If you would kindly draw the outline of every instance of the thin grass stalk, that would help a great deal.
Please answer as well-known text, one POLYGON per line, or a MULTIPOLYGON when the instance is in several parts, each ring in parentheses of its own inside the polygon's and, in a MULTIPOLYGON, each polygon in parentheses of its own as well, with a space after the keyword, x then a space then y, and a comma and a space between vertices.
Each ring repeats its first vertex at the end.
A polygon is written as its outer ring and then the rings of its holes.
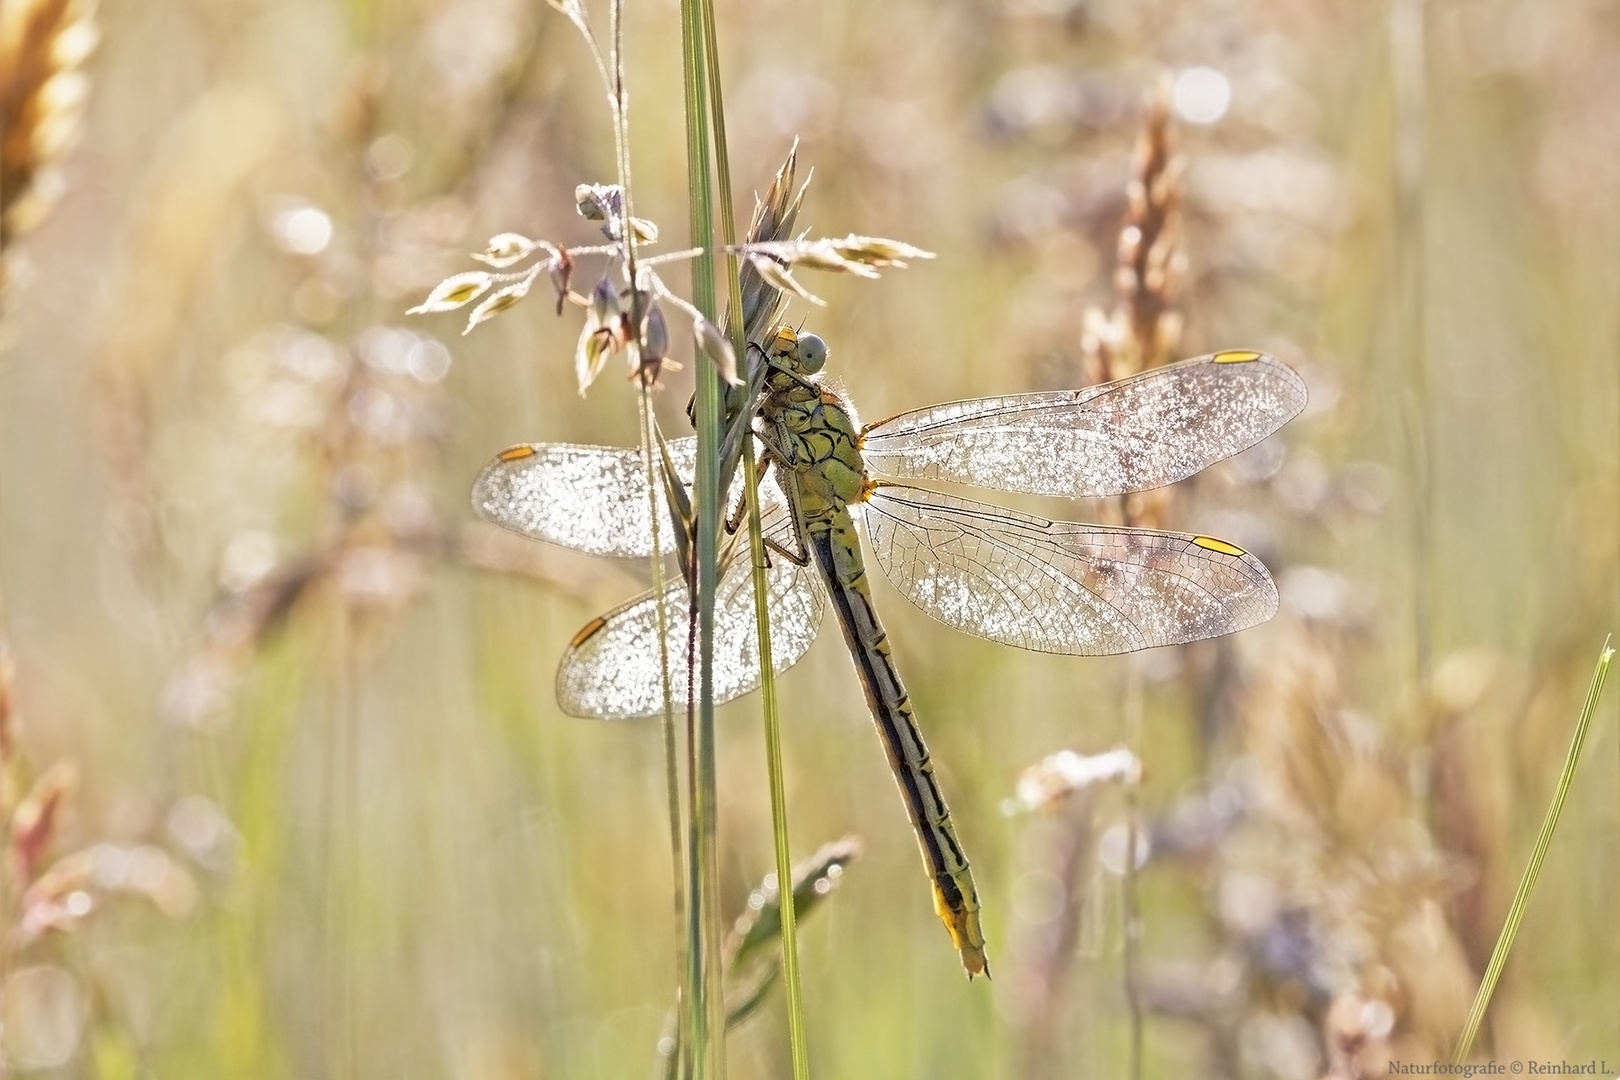
POLYGON ((740 262, 734 250, 738 240, 731 194, 731 181, 717 43, 712 0, 702 0, 705 37, 704 42, 712 128, 714 139, 714 152, 723 244, 728 253, 725 263, 729 305, 727 331, 737 356, 746 356, 745 329, 743 325, 740 262))
MULTIPOLYGON (((682 932, 688 895, 684 882, 679 756, 675 729, 672 680, 669 665, 669 621, 665 593, 666 583, 661 538, 662 507, 659 498, 659 463, 655 460, 656 422, 651 402, 651 383, 644 373, 639 382, 639 404, 642 457, 647 484, 652 542, 651 568, 657 631, 661 696, 663 707, 661 718, 672 870, 673 905, 676 924, 676 971, 686 971, 692 944, 682 932)), ((611 82, 607 88, 611 99, 618 185, 622 194, 622 239, 626 254, 626 270, 632 289, 637 288, 637 233, 630 223, 634 221, 623 45, 623 0, 612 0, 609 6, 611 82)), ((686 1030, 689 998, 685 993, 677 993, 679 1030, 686 1030)))
POLYGON ((691 582, 697 571, 690 561, 686 567, 689 599, 685 631, 687 644, 686 658, 687 692, 685 705, 686 801, 686 927, 683 935, 686 954, 689 1004, 685 1013, 690 1028, 683 1033, 684 1076, 694 1078, 707 1075, 708 1034, 716 1030, 711 1024, 705 967, 706 956, 703 912, 706 876, 702 861, 698 787, 699 781, 696 686, 698 666, 698 595, 691 582))
POLYGON ((328 720, 325 774, 328 821, 325 842, 325 934, 327 941, 324 980, 327 1029, 325 1033, 327 1066, 331 1076, 354 1076, 357 1056, 356 968, 358 963, 355 906, 358 877, 353 862, 358 847, 352 834, 358 820, 358 679, 352 611, 345 598, 338 598, 334 715, 328 720))
POLYGON ((283 787, 303 705, 329 645, 318 633, 285 633, 263 656, 261 688, 243 701, 242 730, 250 736, 243 749, 255 766, 228 780, 217 739, 192 742, 203 758, 203 774, 209 785, 204 793, 221 807, 229 807, 244 849, 254 852, 252 880, 232 883, 230 903, 221 905, 214 918, 216 957, 222 985, 199 1018, 213 1034, 200 1074, 224 1076, 292 1076, 282 1060, 284 1052, 275 1027, 260 964, 264 919, 274 900, 262 883, 277 881, 287 872, 289 843, 283 787))
MULTIPOLYGON (((1132 781, 1125 785, 1127 828, 1122 880, 1123 934, 1123 986, 1127 1005, 1129 1029, 1129 1055, 1126 1076, 1133 1080, 1139 1080, 1142 1075, 1145 1026, 1140 979, 1140 954, 1141 922, 1137 846, 1141 842, 1139 783, 1132 781)), ((1143 696, 1144 690, 1141 666, 1134 657, 1129 660, 1125 691, 1126 745, 1136 751, 1142 746, 1143 696)))
MULTIPOLYGON (((612 82, 610 93, 612 97, 618 187, 621 192, 623 214, 621 228, 621 239, 625 246, 627 271, 633 289, 636 285, 636 232, 630 223, 634 221, 631 182, 627 100, 624 85, 624 70, 622 45, 623 23, 623 0, 612 0, 609 6, 610 22, 612 82)), ((649 471, 649 484, 654 480, 649 471)), ((656 546, 654 558, 658 558, 656 546)))
POLYGON ((1454 1052, 1453 1065, 1464 1065, 1471 1049, 1525 913, 1569 791, 1614 652, 1607 638, 1596 665, 1582 711, 1553 796, 1527 866, 1516 891, 1503 927, 1454 1052))
MULTIPOLYGON (((15 666, 8 639, 0 628, 0 844, 8 851, 13 848, 12 814, 14 805, 8 797, 15 768, 15 666)), ((0 932, 0 989, 10 985, 18 946, 15 936, 0 932)), ((19 907, 14 912, 11 900, 15 891, 6 880, 0 883, 0 929, 16 926, 22 898, 16 895, 19 907)))
POLYGON ((1419 686, 1428 683, 1432 659, 1433 555, 1434 488, 1432 452, 1427 435, 1430 395, 1427 356, 1424 172, 1426 90, 1425 39, 1425 0, 1390 0, 1389 29, 1395 117, 1394 208, 1394 250, 1397 318, 1395 351, 1403 374, 1402 418, 1414 483, 1411 529, 1414 610, 1414 652, 1419 686))
MULTIPOLYGON (((724 1024, 717 911, 709 911, 717 902, 717 881, 713 672, 714 601, 718 574, 719 495, 718 460, 722 436, 719 377, 714 364, 700 361, 695 365, 694 420, 698 444, 695 473, 697 666, 696 716, 691 742, 694 752, 688 869, 688 945, 698 962, 689 962, 688 987, 693 999, 691 1042, 695 1075, 707 1078, 724 1077, 724 1024)), ((713 238, 715 193, 711 181, 710 141, 704 13, 699 0, 682 0, 683 53, 691 246, 704 249, 692 264, 693 303, 707 320, 715 317, 713 238)))
MULTIPOLYGON (((715 182, 710 190, 709 239, 713 241, 714 209, 718 207, 724 244, 728 248, 736 242, 714 16, 712 0, 700 0, 699 13, 703 97, 715 182)), ((724 933, 719 904, 718 857, 705 861, 707 903, 703 931, 712 951, 706 956, 706 978, 712 1029, 719 1041, 716 1063, 719 1077, 725 1074, 726 1009, 721 951, 724 933)), ((730 486, 730 475, 721 475, 721 458, 726 434, 725 392, 714 364, 701 364, 714 400, 712 449, 698 455, 714 471, 713 495, 707 517, 699 519, 700 537, 712 526, 710 535, 716 552, 724 510, 719 501, 730 486)), ((709 778, 709 818, 705 823, 712 857, 717 827, 713 794, 717 789, 712 711, 712 628, 713 593, 718 584, 717 556, 710 578, 709 635, 702 659, 705 669, 703 688, 708 728, 704 756, 709 778)), ((733 254, 725 260, 731 311, 729 328, 734 341, 740 341, 740 281, 737 257, 733 254)), ((714 300, 703 312, 713 321, 714 300)), ((714 266, 711 258, 708 281, 712 290, 714 266)), ((734 345, 737 355, 746 355, 739 346, 734 345)))
MULTIPOLYGON (((757 636, 761 667, 762 716, 765 732, 775 860, 780 901, 781 939, 790 1054, 795 1080, 808 1080, 809 1068, 798 957, 790 839, 787 819, 779 718, 768 616, 766 566, 758 491, 758 476, 751 439, 744 437, 742 459, 745 481, 757 636)), ((726 260, 729 320, 726 329, 737 357, 748 356, 739 259, 733 250, 737 240, 723 102, 723 85, 720 75, 713 0, 703 0, 705 44, 723 244, 730 253, 726 260)))
MULTIPOLYGON (((667 811, 669 823, 674 909, 676 924, 676 971, 686 971, 687 944, 683 931, 687 898, 684 883, 684 855, 680 790, 679 750, 676 735, 672 681, 669 663, 669 620, 665 593, 666 581, 661 539, 661 521, 664 509, 660 504, 655 470, 659 467, 654 457, 655 421, 651 400, 651 387, 645 379, 640 384, 639 404, 643 463, 648 479, 649 516, 652 540, 652 587, 654 594, 660 664, 659 670, 662 704, 661 725, 664 748, 667 811)), ((677 993, 678 1016, 684 1017, 687 999, 685 994, 677 993)), ((678 1020, 677 1030, 685 1030, 684 1021, 678 1020)))
POLYGON ((790 840, 788 830, 779 721, 767 605, 766 563, 758 495, 758 479, 752 442, 745 440, 741 459, 746 485, 756 622, 761 658, 761 685, 772 818, 775 863, 780 903, 782 963, 788 1018, 790 1056, 795 1080, 808 1080, 809 1069, 798 958, 790 840))

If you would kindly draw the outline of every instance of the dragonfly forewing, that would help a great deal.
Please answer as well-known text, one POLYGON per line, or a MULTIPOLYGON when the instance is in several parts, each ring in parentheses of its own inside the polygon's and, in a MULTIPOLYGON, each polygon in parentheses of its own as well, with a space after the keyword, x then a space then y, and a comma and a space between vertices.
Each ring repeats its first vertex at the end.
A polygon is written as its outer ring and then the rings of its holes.
MULTIPOLYGON (((502 452, 483 469, 474 484, 472 499, 475 510, 489 521, 526 536, 597 555, 647 558, 652 550, 646 468, 638 448, 542 443, 517 445, 502 452)), ((696 439, 687 438, 669 442, 671 459, 684 479, 692 475, 696 439)), ((661 530, 662 551, 674 551, 673 530, 667 523, 661 530)))
POLYGON ((1209 537, 1053 521, 924 489, 885 484, 876 487, 866 505, 865 519, 874 556, 891 580, 911 601, 942 622, 981 637, 1033 651, 1085 655, 1113 654, 1216 637, 1267 621, 1277 610, 1279 594, 1260 560, 1230 544, 1209 537))
MULTIPOLYGON (((562 659, 555 682, 558 704, 570 716, 625 719, 657 715, 663 712, 663 675, 659 663, 657 605, 650 591, 586 625, 571 642, 562 659)), ((740 536, 736 556, 722 577, 716 596, 713 668, 714 699, 718 703, 732 700, 759 688, 760 656, 746 540, 740 536)), ((795 664, 810 647, 823 616, 825 597, 814 570, 774 554, 766 574, 774 671, 780 673, 795 664)), ((681 710, 687 699, 688 593, 684 582, 678 578, 664 591, 669 645, 668 671, 673 706, 681 710)), ((766 511, 763 521, 765 536, 791 547, 794 528, 785 506, 775 505, 766 511)))
POLYGON ((1149 370, 1118 381, 1082 389, 958 401, 907 412, 873 425, 864 438, 863 455, 869 468, 889 476, 957 482, 992 489, 1074 498, 1110 496, 1169 485, 1259 442, 1301 411, 1307 399, 1305 382, 1283 363, 1258 352, 1223 352, 1149 370))
MULTIPOLYGON (((652 542, 645 466, 638 448, 549 443, 510 446, 484 467, 473 485, 472 499, 475 510, 489 521, 526 536, 595 555, 646 558, 652 553, 652 542)), ((696 453, 696 439, 688 437, 667 442, 672 463, 683 484, 691 485, 696 453)), ((660 548, 665 554, 674 551, 674 529, 667 517, 660 521, 660 548)), ((780 504, 781 498, 774 485, 760 484, 761 506, 780 504)), ((734 484, 726 505, 735 505, 741 497, 740 477, 734 484)), ((666 504, 662 490, 656 502, 661 511, 666 504)))

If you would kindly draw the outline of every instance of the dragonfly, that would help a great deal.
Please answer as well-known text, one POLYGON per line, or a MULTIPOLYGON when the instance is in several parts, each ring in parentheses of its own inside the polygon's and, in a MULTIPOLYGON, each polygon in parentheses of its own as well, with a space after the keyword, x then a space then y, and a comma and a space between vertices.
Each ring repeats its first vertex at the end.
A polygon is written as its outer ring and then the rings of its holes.
MULTIPOLYGON (((828 349, 821 338, 781 326, 759 350, 768 368, 753 427, 777 484, 760 487, 773 670, 782 673, 806 653, 831 603, 919 843, 935 906, 970 978, 989 971, 977 890, 866 580, 865 549, 910 602, 952 627, 989 640, 1041 652, 1086 655, 1116 654, 1207 639, 1256 626, 1276 613, 1279 593, 1263 562, 1234 544, 1208 535, 1057 521, 890 479, 930 481, 1073 499, 1110 497, 1172 484, 1261 441, 1304 409, 1306 384, 1291 368, 1261 351, 1222 351, 1087 388, 955 401, 905 412, 865 426, 823 376, 828 349)), ((482 470, 473 487, 473 507, 486 519, 526 536, 597 555, 649 558, 654 546, 647 473, 639 448, 531 442, 504 450, 482 470)), ((657 597, 648 592, 587 623, 568 644, 555 680, 559 706, 573 716, 621 719, 660 715, 666 699, 686 700, 685 623, 661 654, 657 597)), ((713 684, 717 704, 757 689, 762 666, 746 547, 732 543, 716 595, 713 684)), ((688 437, 667 443, 676 472, 690 482, 697 442, 688 437)), ((664 612, 686 611, 686 583, 678 579, 665 586, 664 612)), ((664 525, 659 550, 673 551, 672 526, 664 525)))

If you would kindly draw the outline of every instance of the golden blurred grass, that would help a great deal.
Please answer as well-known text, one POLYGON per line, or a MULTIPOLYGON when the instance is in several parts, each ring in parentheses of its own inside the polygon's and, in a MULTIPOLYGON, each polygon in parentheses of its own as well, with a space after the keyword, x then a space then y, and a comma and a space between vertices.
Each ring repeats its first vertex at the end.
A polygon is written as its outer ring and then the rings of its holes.
MULTIPOLYGON (((649 1070, 675 973, 657 730, 561 718, 551 701, 552 666, 572 631, 632 587, 563 561, 520 576, 471 567, 443 537, 465 522, 469 478, 498 447, 531 438, 633 443, 634 403, 609 377, 580 402, 570 366, 577 325, 532 302, 463 338, 455 316, 407 322, 402 312, 498 231, 583 240, 572 186, 611 177, 611 141, 589 63, 560 16, 518 3, 253 5, 163 3, 107 7, 84 133, 54 212, 14 245, 0 400, 0 592, 18 665, 19 743, 33 763, 77 758, 82 778, 59 847, 151 841, 186 861, 202 900, 181 920, 124 899, 21 961, 69 970, 91 1007, 84 1035, 54 1074, 617 1076, 649 1070), (280 620, 235 622, 216 603, 323 557, 326 570, 280 620), (413 376, 408 358, 433 337, 454 359, 441 381, 413 376), (199 655, 218 658, 199 683, 174 682, 199 655), (200 805, 229 826, 187 828, 200 805)), ((1394 1017, 1388 1056, 1447 1043, 1512 890, 1620 585, 1620 216, 1612 13, 1595 1, 1431 0, 1426 5, 1421 316, 1426 403, 1415 417, 1399 341, 1388 11, 1377 5, 1010 3, 735 6, 720 26, 739 196, 763 185, 794 134, 815 174, 804 217, 819 233, 896 235, 941 256, 877 283, 816 282, 834 370, 868 419, 935 400, 1079 383, 1085 306, 1106 305, 1139 106, 1162 73, 1207 64, 1231 80, 1231 110, 1215 124, 1179 126, 1186 176, 1182 352, 1261 346, 1302 368, 1313 408, 1282 433, 1287 453, 1214 469, 1177 501, 1172 527, 1210 528, 1262 552, 1284 586, 1285 613, 1235 642, 1144 660, 1143 804, 1165 853, 1142 870, 1144 977, 1167 990, 1150 1000, 1146 1073, 1323 1075, 1381 1001, 1394 1017), (1421 686, 1414 660, 1414 573, 1431 574, 1434 677, 1421 686), (1226 796, 1248 811, 1179 850, 1171 823, 1218 825, 1226 796), (1414 553, 1409 516, 1423 497, 1433 509, 1432 551, 1414 553), (1413 474, 1411 430, 1432 462, 1425 492, 1413 474), (1447 961, 1403 968, 1419 942, 1447 961)), ((911 840, 841 648, 824 640, 783 681, 792 830, 801 849, 855 831, 868 852, 803 936, 813 1066, 821 1076, 1010 1075, 1026 1033, 1015 995, 963 981, 923 899, 911 840)), ((874 586, 983 890, 992 946, 1042 924, 1024 824, 999 813, 1021 769, 1056 749, 1103 750, 1125 736, 1122 693, 1134 661, 1025 656, 939 629, 883 585, 874 586)), ((1618 804, 1612 768, 1580 776, 1490 1027, 1496 1057, 1613 1058, 1618 804)), ((637 212, 679 235, 684 198, 674 6, 630 10, 637 212)), ((1126 1057, 1117 880, 1098 870, 1066 1007, 1067 1067, 1119 1072, 1126 1057)), ((721 717, 722 887, 738 906, 771 861, 755 705, 743 701, 721 717)), ((771 1009, 731 1038, 733 1075, 785 1075, 785 1038, 771 1009)), ((1612 698, 1588 754, 1614 760, 1612 698)), ((688 389, 676 377, 659 406, 673 430, 688 389)), ((1119 822, 1120 804, 1100 798, 1097 827, 1119 822)))

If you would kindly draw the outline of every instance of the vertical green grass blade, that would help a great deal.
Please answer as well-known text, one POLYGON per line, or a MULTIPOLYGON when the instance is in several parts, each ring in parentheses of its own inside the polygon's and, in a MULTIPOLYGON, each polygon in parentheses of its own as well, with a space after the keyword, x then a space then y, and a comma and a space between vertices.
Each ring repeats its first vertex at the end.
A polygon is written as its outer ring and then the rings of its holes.
MULTIPOLYGON (((758 479, 751 440, 743 438, 742 464, 745 477, 757 638, 760 646, 762 706, 766 741, 776 871, 781 901, 781 942, 791 1061, 795 1080, 808 1080, 809 1072, 796 937, 791 850, 786 811, 779 722, 767 603, 766 564, 758 496, 758 479)), ((712 0, 703 0, 705 43, 723 242, 729 251, 737 242, 716 35, 712 0)), ((725 328, 738 357, 747 357, 739 259, 734 253, 726 258, 729 321, 725 328)))
POLYGON ((1595 668, 1587 696, 1552 800, 1533 849, 1529 863, 1516 891, 1503 927, 1453 1055, 1453 1064, 1461 1065, 1465 1063, 1523 918, 1567 796, 1606 678, 1609 665, 1614 653, 1607 639, 1595 668))
POLYGON ((749 531, 756 618, 761 660, 761 684, 777 880, 779 884, 782 962, 788 1017, 790 1052, 795 1080, 808 1080, 809 1072, 798 961, 791 853, 787 823, 780 732, 767 606, 766 565, 759 508, 757 471, 751 442, 745 441, 742 458, 748 503, 749 531))
MULTIPOLYGON (((699 444, 695 472, 697 669, 695 715, 689 729, 692 792, 689 827, 687 932, 689 955, 687 978, 691 1023, 689 1042, 695 1076, 724 1077, 724 1011, 720 981, 715 841, 715 774, 712 667, 714 618, 713 612, 718 566, 719 496, 718 455, 722 432, 718 373, 710 363, 696 363, 694 423, 699 444)), ((703 251, 693 262, 693 303, 706 319, 714 320, 713 208, 704 13, 699 0, 682 0, 682 40, 691 244, 703 251)))

